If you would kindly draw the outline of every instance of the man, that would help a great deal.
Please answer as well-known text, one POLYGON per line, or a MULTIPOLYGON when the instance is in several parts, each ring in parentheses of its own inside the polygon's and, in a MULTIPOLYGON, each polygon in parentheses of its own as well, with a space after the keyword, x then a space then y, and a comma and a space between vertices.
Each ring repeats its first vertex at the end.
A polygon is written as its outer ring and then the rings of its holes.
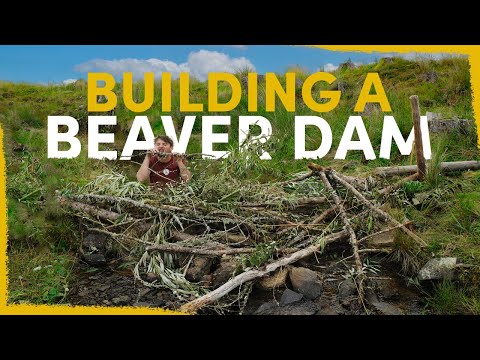
POLYGON ((179 154, 172 153, 173 145, 173 140, 167 136, 158 136, 154 142, 154 148, 148 151, 142 164, 136 175, 138 181, 143 182, 149 180, 151 184, 156 184, 163 186, 169 183, 173 183, 188 182, 191 178, 191 174, 185 164, 185 158, 179 154))

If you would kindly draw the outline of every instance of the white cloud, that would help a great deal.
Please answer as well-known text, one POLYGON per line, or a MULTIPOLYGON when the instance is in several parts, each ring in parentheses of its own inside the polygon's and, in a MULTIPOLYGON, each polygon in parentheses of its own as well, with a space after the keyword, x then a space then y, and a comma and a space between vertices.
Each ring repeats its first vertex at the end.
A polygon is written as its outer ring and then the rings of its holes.
POLYGON ((159 78, 162 72, 171 72, 173 80, 179 77, 180 72, 188 72, 193 76, 202 81, 207 79, 209 72, 227 72, 232 73, 243 68, 248 67, 255 71, 255 67, 246 57, 232 58, 226 54, 214 51, 201 50, 189 54, 187 62, 178 64, 172 61, 153 58, 147 60, 130 58, 114 60, 94 59, 75 66, 75 70, 81 72, 106 72, 111 74, 117 78, 121 78, 124 72, 132 72, 135 79, 143 79, 145 72, 154 72, 156 77, 159 78))
POLYGON ((323 66, 323 71, 328 72, 330 72, 335 71, 338 67, 338 65, 335 65, 331 63, 328 63, 323 66))
POLYGON ((66 85, 73 83, 74 83, 78 80, 76 79, 66 79, 65 81, 64 79, 62 83, 66 85))
POLYGON ((248 48, 248 46, 246 45, 230 45, 231 47, 242 50, 247 50, 248 48))

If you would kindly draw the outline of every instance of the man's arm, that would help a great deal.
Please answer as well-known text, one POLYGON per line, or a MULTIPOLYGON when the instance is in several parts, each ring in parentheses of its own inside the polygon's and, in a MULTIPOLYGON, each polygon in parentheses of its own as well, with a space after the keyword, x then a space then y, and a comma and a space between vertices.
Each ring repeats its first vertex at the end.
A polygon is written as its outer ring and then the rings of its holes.
POLYGON ((141 182, 146 182, 150 177, 150 170, 149 166, 150 160, 150 150, 146 155, 144 160, 141 166, 136 175, 138 181, 141 182))
POLYGON ((182 180, 182 181, 186 183, 187 182, 191 179, 191 173, 186 166, 183 161, 182 157, 177 157, 177 162, 179 169, 180 173, 180 177, 182 180))

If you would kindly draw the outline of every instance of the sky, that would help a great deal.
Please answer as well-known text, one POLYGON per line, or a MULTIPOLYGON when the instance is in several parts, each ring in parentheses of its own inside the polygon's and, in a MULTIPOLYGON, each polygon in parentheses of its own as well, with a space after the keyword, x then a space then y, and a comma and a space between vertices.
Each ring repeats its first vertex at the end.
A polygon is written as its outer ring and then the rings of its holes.
MULTIPOLYGON (((141 79, 144 72, 154 72, 156 77, 160 77, 162 72, 171 72, 174 79, 182 72, 187 72, 201 80, 205 80, 210 72, 233 72, 247 67, 260 74, 271 72, 283 73, 290 67, 298 65, 310 72, 335 70, 338 65, 348 60, 358 64, 366 64, 387 56, 396 55, 383 53, 339 52, 304 46, 270 45, 140 45, 0 45, 0 80, 8 81, 46 84, 57 83, 69 83, 81 78, 86 80, 88 72, 108 72, 115 76, 116 80, 121 80, 123 72, 133 72, 134 78, 141 79)), ((416 54, 409 53, 401 56, 413 58, 416 54)))

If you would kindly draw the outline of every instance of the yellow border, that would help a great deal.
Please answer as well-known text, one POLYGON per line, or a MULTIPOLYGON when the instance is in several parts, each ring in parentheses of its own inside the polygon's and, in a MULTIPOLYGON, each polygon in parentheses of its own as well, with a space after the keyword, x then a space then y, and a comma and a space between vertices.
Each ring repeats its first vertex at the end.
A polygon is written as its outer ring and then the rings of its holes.
MULTIPOLYGON (((56 305, 7 305, 8 268, 7 263, 7 217, 6 194, 6 176, 5 159, 2 146, 0 153, 0 239, 5 241, 0 241, 0 314, 49 315, 77 315, 81 314, 96 315, 128 315, 150 315, 179 314, 181 313, 160 309, 149 309, 130 307, 121 307, 117 308, 56 305)), ((444 46, 434 45, 416 45, 412 46, 400 45, 312 45, 312 46, 334 51, 385 52, 413 52, 465 54, 469 56, 474 114, 480 114, 480 101, 475 101, 475 94, 480 93, 480 45, 448 45, 444 46)), ((475 116, 476 120, 478 139, 480 147, 480 117, 475 116)), ((0 140, 3 145, 3 132, 0 125, 0 140)))

